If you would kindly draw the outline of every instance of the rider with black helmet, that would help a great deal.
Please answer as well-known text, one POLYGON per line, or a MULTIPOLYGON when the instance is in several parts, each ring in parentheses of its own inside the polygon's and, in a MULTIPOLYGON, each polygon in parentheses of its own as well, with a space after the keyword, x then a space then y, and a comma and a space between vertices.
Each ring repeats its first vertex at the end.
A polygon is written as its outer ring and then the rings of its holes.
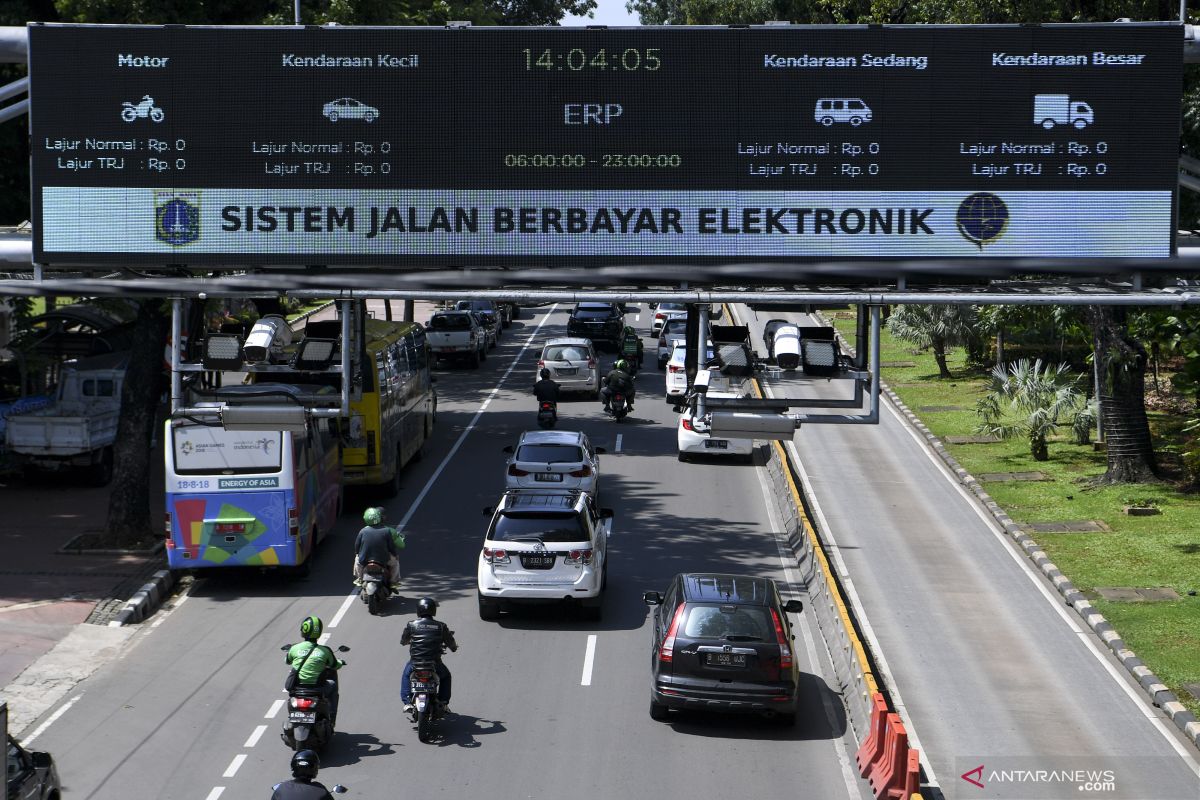
POLYGON ((306 749, 295 753, 290 761, 293 779, 275 785, 271 800, 333 800, 332 796, 323 784, 315 780, 320 766, 318 754, 312 750, 306 749))
POLYGON ((459 648, 452 631, 444 622, 434 619, 438 606, 437 601, 429 597, 422 597, 417 604, 417 619, 409 622, 404 629, 400 644, 410 648, 410 658, 404 669, 401 681, 401 694, 405 712, 412 711, 410 684, 410 678, 414 661, 435 662, 440 681, 438 699, 445 708, 451 699, 451 674, 442 661, 443 647, 455 652, 459 648))
POLYGON ((546 401, 557 403, 559 399, 560 389, 559 385, 551 379, 550 369, 542 368, 539 373, 540 379, 534 385, 534 391, 535 397, 539 402, 546 401))

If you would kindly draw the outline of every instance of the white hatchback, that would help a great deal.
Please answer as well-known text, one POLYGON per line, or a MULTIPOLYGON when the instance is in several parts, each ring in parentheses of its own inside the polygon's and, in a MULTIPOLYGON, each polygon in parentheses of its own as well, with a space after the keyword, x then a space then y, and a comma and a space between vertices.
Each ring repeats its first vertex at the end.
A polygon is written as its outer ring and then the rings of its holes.
MULTIPOLYGON (((685 463, 693 455, 753 457, 755 443, 753 439, 731 438, 719 438, 711 436, 707 425, 703 419, 694 416, 695 406, 694 400, 680 416, 677 427, 678 460, 685 463)), ((711 384, 706 396, 712 398, 734 398, 750 396, 747 385, 731 381, 726 388, 718 388, 711 384)))
POLYGON ((587 392, 595 399, 599 399, 600 384, 599 363, 593 344, 589 339, 573 337, 551 339, 545 343, 540 357, 537 363, 537 373, 534 377, 535 383, 543 368, 548 369, 553 380, 559 384, 561 391, 572 391, 587 392))
POLYGON ((597 509, 592 498, 581 492, 508 490, 495 509, 484 509, 492 516, 480 553, 477 570, 477 589, 480 618, 486 620, 495 620, 501 611, 515 603, 539 603, 564 602, 581 607, 590 620, 600 620, 607 572, 607 545, 613 514, 611 509, 597 509))
POLYGON ((504 452, 509 454, 505 478, 507 488, 578 490, 593 496, 597 494, 600 471, 599 454, 604 453, 604 448, 593 447, 586 435, 580 432, 560 430, 541 430, 524 432, 515 446, 504 447, 504 452))

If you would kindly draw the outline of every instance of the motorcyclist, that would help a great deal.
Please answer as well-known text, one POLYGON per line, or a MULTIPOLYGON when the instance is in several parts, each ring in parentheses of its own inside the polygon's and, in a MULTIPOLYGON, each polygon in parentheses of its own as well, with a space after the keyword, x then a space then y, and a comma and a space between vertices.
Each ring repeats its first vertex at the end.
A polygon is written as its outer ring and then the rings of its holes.
POLYGON ((539 402, 548 401, 557 404, 559 399, 560 389, 559 385, 551 379, 550 369, 542 368, 539 374, 540 380, 534 384, 534 393, 536 398, 539 402))
POLYGON ((625 395, 629 409, 633 409, 635 391, 634 382, 629 370, 629 364, 623 359, 619 359, 603 380, 604 386, 601 390, 601 395, 603 403, 603 410, 607 413, 611 413, 610 399, 613 391, 619 391, 625 395))
POLYGON ((275 785, 271 800, 333 800, 332 796, 323 784, 315 780, 320 766, 318 754, 309 748, 295 752, 291 760, 291 768, 293 779, 275 785))
POLYGON ((297 682, 299 686, 312 687, 319 687, 329 700, 331 721, 336 725, 339 698, 337 672, 345 663, 335 655, 332 649, 325 645, 317 644, 324 627, 320 617, 308 616, 301 623, 300 630, 303 641, 291 646, 286 655, 286 663, 298 673, 297 682))
POLYGON ((630 365, 635 372, 642 362, 643 354, 643 343, 641 337, 633 326, 626 325, 624 328, 620 345, 622 357, 631 361, 630 365))
POLYGON ((453 632, 444 622, 434 619, 438 606, 437 601, 429 597, 423 597, 417 603, 417 619, 409 622, 404 629, 400 644, 410 648, 410 658, 403 671, 401 682, 401 695, 405 713, 413 711, 410 683, 410 678, 414 662, 434 662, 440 679, 438 697, 444 709, 448 707, 451 696, 451 674, 442 661, 443 647, 455 652, 459 649, 453 632))
POLYGON ((383 524, 383 508, 373 507, 364 510, 363 518, 365 525, 357 535, 354 546, 355 554, 353 568, 354 581, 357 586, 361 584, 362 569, 369 560, 388 564, 388 580, 393 592, 398 591, 399 585, 398 550, 405 548, 405 536, 394 528, 383 524))

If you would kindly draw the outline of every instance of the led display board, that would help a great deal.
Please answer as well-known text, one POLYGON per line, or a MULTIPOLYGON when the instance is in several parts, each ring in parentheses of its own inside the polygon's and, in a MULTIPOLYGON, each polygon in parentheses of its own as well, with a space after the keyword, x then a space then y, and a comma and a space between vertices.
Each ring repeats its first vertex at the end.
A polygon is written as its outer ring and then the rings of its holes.
POLYGON ((31 126, 35 259, 41 263, 326 264, 401 266, 745 262, 940 257, 1165 257, 1172 253, 1182 74, 1182 30, 1170 24, 1012 26, 664 27, 608 29, 84 26, 30 25, 31 126))

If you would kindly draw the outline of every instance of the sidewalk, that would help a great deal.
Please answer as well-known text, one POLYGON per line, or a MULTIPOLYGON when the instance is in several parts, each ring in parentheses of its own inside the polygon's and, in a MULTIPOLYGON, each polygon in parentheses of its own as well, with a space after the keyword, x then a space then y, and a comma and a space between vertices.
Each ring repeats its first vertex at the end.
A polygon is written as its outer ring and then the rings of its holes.
MULTIPOLYGON (((58 551, 76 535, 101 531, 107 514, 109 489, 81 486, 66 474, 30 483, 18 478, 0 479, 0 505, 4 510, 4 522, 0 537, 0 694, 17 676, 85 621, 102 626, 165 561, 161 550, 151 554, 127 554, 109 553, 69 554, 58 551)), ((151 475, 151 520, 162 520, 164 512, 162 459, 154 459, 151 475)))

